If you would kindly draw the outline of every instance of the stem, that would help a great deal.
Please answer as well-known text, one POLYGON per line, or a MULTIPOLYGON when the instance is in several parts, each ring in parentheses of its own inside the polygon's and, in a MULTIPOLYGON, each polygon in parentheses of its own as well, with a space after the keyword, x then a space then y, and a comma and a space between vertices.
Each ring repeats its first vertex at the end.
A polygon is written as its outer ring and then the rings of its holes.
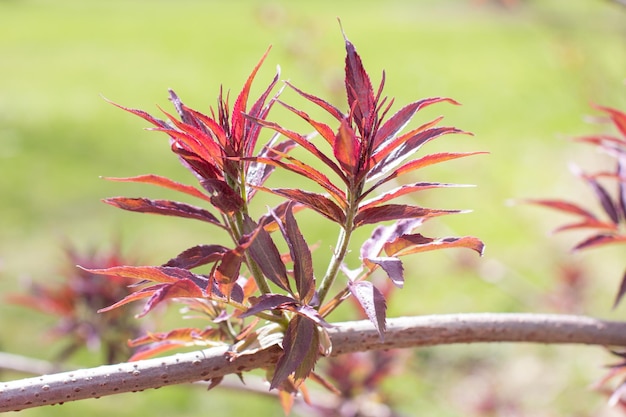
MULTIPOLYGON (((346 218, 345 223, 340 231, 334 253, 326 273, 320 284, 318 292, 320 306, 332 286, 348 251, 351 235, 354 228, 354 221, 358 208, 358 204, 356 201, 355 194, 349 192, 348 195, 349 206, 346 212, 346 218)), ((362 184, 356 194, 359 195, 362 188, 362 184)))
MULTIPOLYGON (((347 253, 352 229, 347 227, 341 229, 336 246, 336 248, 326 273, 320 284, 318 292, 319 301, 321 305, 328 292, 332 286, 338 274, 341 265, 347 253)), ((350 224, 352 223, 352 219, 350 219, 350 224)))
MULTIPOLYGON (((547 344, 581 344, 607 346, 626 346, 626 323, 600 320, 583 316, 530 314, 511 314, 481 313, 407 317, 388 319, 384 341, 370 321, 336 323, 329 331, 333 347, 332 356, 360 351, 440 345, 460 343, 499 342, 529 342, 547 344)), ((249 355, 230 356, 227 346, 122 364, 110 365, 0 383, 0 412, 23 409, 158 387, 211 379, 234 373, 239 374, 246 371, 274 365, 283 352, 277 345, 249 355)))

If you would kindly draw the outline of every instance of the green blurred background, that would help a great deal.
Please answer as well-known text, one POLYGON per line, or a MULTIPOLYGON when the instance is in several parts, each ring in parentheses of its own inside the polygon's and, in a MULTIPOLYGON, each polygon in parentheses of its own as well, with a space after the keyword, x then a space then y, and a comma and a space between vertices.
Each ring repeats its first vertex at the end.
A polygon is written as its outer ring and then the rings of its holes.
MULTIPOLYGON (((386 70, 386 93, 400 105, 429 96, 449 96, 464 106, 437 105, 417 115, 415 125, 442 114, 445 123, 473 132, 476 136, 448 136, 426 146, 422 152, 487 150, 491 153, 428 168, 405 180, 468 183, 479 187, 437 190, 415 196, 419 204, 432 207, 472 209, 472 213, 435 219, 424 227, 424 235, 477 235, 488 246, 483 259, 457 251, 424 254, 406 260, 407 284, 391 301, 390 316, 491 311, 573 312, 614 319, 624 318, 624 306, 612 311, 610 307, 625 265, 623 248, 613 248, 574 255, 566 253, 581 234, 547 236, 547 232, 568 218, 535 207, 507 205, 510 200, 531 197, 560 197, 585 202, 595 209, 590 193, 568 171, 570 161, 589 169, 608 163, 592 149, 566 141, 568 137, 607 130, 606 126, 588 123, 592 102, 626 110, 626 8, 604 0, 502 2, 474 1, 221 1, 111 0, 104 2, 71 0, 45 1, 0 0, 0 267, 2 294, 20 291, 25 280, 55 281, 63 261, 61 245, 69 241, 80 249, 111 247, 118 237, 127 253, 147 264, 160 264, 189 246, 211 242, 215 231, 185 220, 127 213, 102 204, 99 199, 116 195, 159 197, 174 196, 153 187, 107 182, 98 176, 130 176, 153 172, 192 184, 193 180, 170 153, 165 135, 143 130, 147 123, 106 103, 102 96, 121 104, 157 113, 156 104, 170 110, 166 88, 173 88, 186 104, 206 112, 215 102, 220 84, 236 93, 269 44, 274 46, 257 79, 256 92, 264 87, 280 64, 283 79, 345 108, 342 92, 344 47, 337 16, 376 84, 386 70), (584 290, 571 306, 563 307, 563 265, 582 267, 584 290)), ((603 397, 588 390, 588 385, 600 377, 610 357, 598 348, 494 345, 423 348, 412 352, 407 372, 384 385, 400 412, 438 416, 471 415, 477 396, 488 386, 496 387, 502 401, 514 401, 529 415, 612 415, 603 397)), ((92 416, 238 414, 281 415, 277 402, 259 396, 189 387, 171 388, 25 411, 24 416, 87 413, 92 416)), ((41 358, 52 358, 61 347, 43 336, 52 319, 2 302, 0 306, 0 349, 41 358)), ((336 231, 332 224, 320 228, 320 217, 304 214, 301 219, 308 241, 320 243, 315 259, 321 272, 336 231)), ((99 356, 83 351, 72 363, 87 365, 99 364, 99 356)), ((278 110, 275 118, 296 130, 305 127, 278 110)), ((316 112, 288 91, 283 98, 316 112)), ((349 319, 349 311, 340 311, 335 319, 349 319)), ((4 372, 4 381, 19 376, 4 372)))

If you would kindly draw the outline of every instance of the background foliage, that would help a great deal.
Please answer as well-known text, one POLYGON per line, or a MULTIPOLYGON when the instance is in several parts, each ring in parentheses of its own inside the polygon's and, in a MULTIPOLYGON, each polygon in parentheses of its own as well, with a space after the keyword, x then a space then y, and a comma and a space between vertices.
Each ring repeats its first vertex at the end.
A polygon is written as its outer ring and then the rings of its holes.
MULTIPOLYGON (((202 110, 213 104, 219 84, 236 91, 268 45, 274 46, 258 78, 271 79, 276 63, 297 86, 336 102, 341 100, 343 45, 336 19, 338 15, 375 81, 384 68, 387 73, 387 93, 402 104, 418 97, 449 96, 465 104, 424 110, 420 122, 445 113, 446 123, 476 133, 475 138, 447 138, 440 146, 462 151, 487 150, 492 153, 420 171, 425 180, 473 183, 480 187, 426 192, 419 204, 436 207, 473 209, 473 213, 449 217, 425 225, 430 235, 476 235, 488 246, 483 260, 462 252, 428 253, 407 260, 407 286, 393 297, 389 316, 478 311, 578 312, 605 318, 623 319, 624 307, 609 310, 623 265, 620 247, 569 256, 566 252, 578 235, 544 236, 563 217, 532 207, 509 207, 508 199, 551 196, 586 202, 591 194, 567 170, 569 160, 583 167, 602 166, 602 156, 563 139, 607 128, 585 122, 584 116, 594 114, 589 102, 625 109, 626 9, 601 0, 520 2, 508 8, 478 1, 290 2, 109 1, 105 2, 3 0, 0 4, 0 257, 2 292, 16 291, 24 279, 52 281, 63 260, 62 245, 67 239, 80 248, 113 246, 119 236, 126 251, 145 263, 161 263, 188 246, 205 241, 207 231, 184 221, 121 212, 98 202, 102 198, 117 195, 165 196, 161 190, 100 180, 98 176, 132 176, 152 171, 187 183, 189 176, 170 155, 161 137, 141 130, 145 124, 105 103, 100 94, 120 104, 148 110, 167 103, 167 87, 174 88, 188 105, 202 110), (583 267, 573 286, 562 266, 583 267)), ((610 359, 600 351, 581 348, 521 346, 458 346, 410 351, 409 372, 387 383, 401 411, 420 409, 430 415, 456 415, 462 410, 476 410, 484 398, 539 415, 548 408, 558 414, 608 415, 603 398, 586 390, 610 359)), ((234 415, 267 406, 266 413, 280 413, 278 404, 264 399, 237 401, 237 395, 177 387, 147 393, 22 412, 29 416, 60 412, 131 415, 142 409, 157 415, 193 415, 207 407, 234 415)), ((2 305, 0 309, 0 349, 45 358, 53 357, 62 347, 45 339, 48 319, 19 307, 2 305)), ((335 227, 321 228, 318 216, 310 226, 300 221, 308 240, 327 247, 334 243, 335 227)), ((74 363, 91 366, 102 362, 99 356, 84 351, 74 363)))

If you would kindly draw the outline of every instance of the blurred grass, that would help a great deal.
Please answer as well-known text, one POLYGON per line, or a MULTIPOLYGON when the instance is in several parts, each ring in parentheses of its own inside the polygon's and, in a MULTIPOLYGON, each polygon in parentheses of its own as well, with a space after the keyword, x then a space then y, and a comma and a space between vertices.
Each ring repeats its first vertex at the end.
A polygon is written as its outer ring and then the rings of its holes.
MULTIPOLYGON (((236 92, 268 45, 274 46, 255 84, 260 91, 279 63, 284 78, 343 107, 341 88, 344 50, 336 17, 340 17, 348 37, 355 44, 375 84, 385 69, 387 92, 399 105, 427 96, 449 96, 463 103, 461 107, 442 105, 424 111, 415 124, 444 113, 445 123, 473 132, 475 137, 443 137, 423 150, 487 150, 492 154, 432 167, 408 179, 478 184, 478 188, 465 188, 423 193, 417 199, 425 206, 472 209, 472 213, 434 220, 425 226, 425 235, 475 235, 487 242, 487 252, 481 261, 460 253, 429 253, 407 260, 408 279, 405 290, 397 293, 390 308, 392 315, 423 314, 468 311, 550 311, 545 294, 554 290, 560 262, 585 262, 590 275, 583 313, 621 319, 624 310, 609 311, 623 265, 623 251, 590 252, 573 258, 565 254, 573 235, 546 238, 546 232, 564 218, 532 207, 508 207, 506 200, 527 197, 567 197, 584 201, 590 194, 567 173, 569 160, 586 167, 597 163, 598 155, 562 139, 604 129, 584 122, 591 102, 625 109, 626 10, 603 0, 522 2, 511 10, 473 1, 305 2, 114 0, 108 2, 0 0, 0 260, 4 293, 18 290, 20 278, 55 279, 53 270, 62 262, 60 244, 66 239, 81 247, 106 247, 120 234, 126 248, 148 263, 160 263, 185 248, 214 238, 214 231, 183 220, 121 212, 98 202, 102 198, 115 195, 162 197, 169 194, 146 187, 102 181, 98 176, 129 176, 152 172, 189 182, 191 178, 169 153, 166 137, 142 130, 147 124, 107 104, 100 95, 119 103, 157 113, 155 103, 169 109, 166 89, 172 87, 188 105, 205 110, 215 102, 220 83, 236 92)), ((554 394, 541 404, 563 415, 605 412, 601 397, 580 390, 601 374, 600 365, 608 359, 600 350, 554 348, 546 353, 539 348, 478 346, 420 350, 415 353, 415 377, 405 378, 392 387, 402 409, 432 415, 458 415, 461 406, 450 400, 455 388, 447 381, 462 381, 477 371, 461 366, 469 360, 481 362, 500 379, 517 361, 530 360, 546 373, 559 372, 563 380, 551 381, 554 394)), ((278 414, 276 403, 261 400, 239 401, 236 395, 176 387, 138 394, 24 412, 27 416, 73 413, 136 415, 195 415, 204 408, 229 414, 278 414)), ((42 351, 40 334, 49 324, 48 319, 12 306, 0 305, 1 349, 48 358, 57 350, 54 344, 42 351)), ((321 242, 316 254, 321 271, 328 248, 334 243, 334 227, 320 227, 319 217, 305 215, 302 220, 309 242, 321 242)), ((275 117, 293 127, 303 127, 278 110, 275 117)), ((284 100, 298 102, 293 92, 285 92, 284 100)), ((349 317, 344 309, 335 318, 349 317)))

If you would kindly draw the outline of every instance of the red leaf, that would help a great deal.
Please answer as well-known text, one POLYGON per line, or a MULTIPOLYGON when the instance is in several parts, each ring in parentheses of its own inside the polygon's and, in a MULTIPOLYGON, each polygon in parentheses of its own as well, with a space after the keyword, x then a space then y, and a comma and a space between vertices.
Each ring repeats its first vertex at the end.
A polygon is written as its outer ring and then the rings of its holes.
POLYGON ((150 266, 115 266, 103 269, 90 269, 78 266, 82 269, 91 273, 112 276, 116 276, 141 280, 145 280, 163 283, 173 283, 179 280, 184 279, 190 280, 202 289, 206 289, 209 282, 207 278, 203 276, 195 274, 183 268, 150 266))
POLYGON ((404 282, 404 271, 403 266, 401 260, 395 257, 369 257, 367 258, 363 258, 364 263, 371 268, 375 265, 379 266, 385 271, 387 275, 393 283, 395 285, 400 288, 403 288, 404 282))
POLYGON ((398 256, 434 250, 452 248, 467 248, 475 251, 482 256, 484 248, 483 242, 477 238, 469 236, 461 237, 448 237, 435 239, 426 237, 420 234, 410 234, 408 235, 403 235, 392 241, 384 245, 385 253, 390 256, 398 256))
MULTIPOLYGON (((275 165, 263 163, 256 161, 249 162, 249 163, 246 173, 246 181, 248 186, 246 190, 248 201, 256 194, 255 186, 262 186, 275 169, 275 165)), ((274 158, 279 159, 281 155, 286 153, 296 146, 296 143, 289 139, 274 145, 274 142, 279 135, 277 132, 272 139, 261 151, 257 157, 263 158, 274 158)))
MULTIPOLYGON (((329 103, 317 97, 307 93, 297 88, 287 81, 286 84, 299 94, 308 100, 314 103, 326 111, 338 121, 340 121, 345 118, 344 114, 337 108, 329 103)), ((331 144, 333 142, 328 142, 331 144)))
POLYGON ((111 101, 105 98, 106 101, 121 109, 131 113, 140 117, 154 125, 160 127, 167 128, 168 126, 166 122, 155 118, 148 113, 142 110, 129 108, 118 104, 111 101))
POLYGON ((346 119, 343 119, 333 145, 333 149, 334 155, 343 169, 347 173, 348 178, 353 177, 359 170, 361 150, 361 144, 358 138, 346 119))
POLYGON ((187 194, 210 202, 210 198, 195 187, 179 183, 168 178, 151 174, 143 175, 132 177, 123 178, 107 177, 103 179, 120 182, 128 182, 145 183, 155 185, 187 194))
POLYGON ((158 289, 155 290, 150 298, 145 305, 143 311, 136 317, 143 317, 161 302, 173 298, 199 298, 207 296, 202 289, 196 285, 196 283, 189 279, 181 279, 173 283, 160 285, 158 289))
POLYGON ((595 193, 601 205, 606 213, 613 223, 617 224, 619 222, 620 216, 618 209, 607 190, 597 181, 593 178, 588 176, 583 177, 591 187, 595 193))
POLYGON ((612 108, 600 106, 595 105, 595 108, 605 112, 609 114, 613 122, 623 136, 626 137, 626 114, 618 110, 612 108))
POLYGON ((290 254, 294 264, 294 277, 299 300, 306 305, 313 297, 315 290, 315 280, 313 272, 313 266, 311 253, 307 244, 299 229, 290 206, 288 206, 285 215, 285 222, 283 223, 279 217, 274 217, 279 226, 289 248, 290 254))
MULTIPOLYGON (((407 173, 438 163, 473 155, 489 153, 487 152, 468 152, 466 153, 442 153, 430 154, 418 159, 409 162, 401 166, 380 180, 363 194, 369 193, 381 185, 403 174, 407 173)), ((389 170, 384 170, 377 175, 380 175, 388 171, 389 170)), ((367 179, 371 181, 373 176, 367 179)))
POLYGON ((402 196, 411 193, 428 189, 434 188, 457 187, 467 187, 467 185, 435 183, 428 183, 424 182, 409 185, 405 185, 389 191, 375 198, 362 202, 358 209, 361 210, 376 206, 391 200, 402 196))
POLYGON ((263 224, 258 225, 249 217, 245 215, 244 224, 244 232, 249 235, 256 235, 248 249, 250 255, 267 278, 284 290, 291 292, 290 290, 286 268, 282 260, 280 253, 274 243, 269 233, 264 229, 263 224))
POLYGON ((360 210, 354 220, 355 227, 391 220, 418 218, 427 219, 432 217, 464 212, 460 210, 449 210, 431 209, 415 206, 392 204, 387 205, 377 206, 360 210))
POLYGON ((234 190, 224 181, 217 179, 201 179, 201 185, 209 192, 211 203, 220 211, 227 214, 231 214, 241 210, 245 203, 240 195, 234 190))
POLYGON ((306 121, 332 146, 335 142, 335 132, 326 124, 315 120, 311 118, 308 114, 285 103, 279 101, 279 103, 289 110, 296 114, 302 118, 306 121))
POLYGON ((345 193, 331 182, 324 174, 298 160, 288 157, 287 159, 294 163, 288 163, 274 159, 258 158, 249 158, 261 163, 278 166, 309 179, 315 182, 327 191, 343 208, 347 208, 347 203, 345 193))
POLYGON ((231 126, 231 140, 236 142, 232 144, 234 149, 243 149, 244 145, 243 143, 237 143, 237 141, 242 141, 245 137, 244 128, 246 119, 244 117, 245 112, 250 89, 253 81, 260 67, 267 56, 271 48, 270 46, 266 51, 249 76, 242 90, 236 100, 233 108, 231 126))
POLYGON ((199 220, 211 223, 217 226, 224 228, 217 218, 207 211, 197 207, 183 203, 166 200, 154 200, 143 198, 114 197, 105 199, 104 198, 103 202, 122 209, 135 212, 149 213, 188 218, 199 220))
POLYGON ((199 245, 186 250, 173 259, 171 259, 165 264, 162 266, 169 267, 174 267, 188 269, 192 269, 202 265, 218 261, 228 249, 221 245, 199 245))
POLYGON ((374 229, 370 237, 363 244, 360 249, 360 255, 361 259, 364 259, 376 257, 381 253, 385 244, 403 235, 411 232, 415 228, 422 224, 422 219, 409 219, 407 220, 400 220, 389 226, 379 226, 374 229))
POLYGON ((347 38, 344 32, 345 45, 347 53, 345 63, 345 84, 347 95, 349 108, 352 109, 354 123, 358 128, 362 137, 367 137, 372 133, 371 128, 375 117, 376 101, 374 94, 372 85, 368 75, 363 66, 360 56, 358 55, 354 46, 347 38))
POLYGON ((316 362, 320 355, 319 350, 319 337, 316 325, 310 320, 296 314, 290 321, 283 340, 283 353, 276 364, 274 375, 271 382, 270 389, 278 388, 289 376, 293 374, 294 380, 294 385, 297 387, 303 382, 313 369, 316 362))
POLYGON ((575 251, 601 246, 608 244, 622 243, 626 243, 626 235, 610 234, 597 234, 581 242, 575 246, 572 250, 575 251))
POLYGON ((595 215, 589 211, 576 204, 560 200, 540 199, 526 199, 525 202, 550 208, 560 211, 589 218, 590 219, 596 219, 595 215))
POLYGON ((340 207, 327 197, 321 194, 308 192, 298 189, 270 189, 263 187, 257 187, 257 188, 289 199, 304 205, 308 207, 335 222, 342 225, 345 223, 345 214, 340 207))
POLYGON ((368 175, 368 179, 372 179, 376 176, 384 173, 394 168, 398 165, 405 159, 415 152, 424 144, 438 137, 449 134, 469 134, 469 133, 453 127, 440 127, 423 130, 420 128, 407 133, 391 141, 385 146, 373 154, 372 159, 374 165, 368 175))
POLYGON ((363 281, 355 282, 349 281, 348 286, 350 291, 355 297, 363 308, 366 314, 378 332, 381 340, 384 338, 384 334, 386 327, 386 304, 385 299, 381 292, 369 281, 363 281))
MULTIPOLYGON (((271 108, 277 100, 283 89, 282 87, 275 96, 270 101, 266 106, 265 102, 271 92, 280 78, 280 71, 279 67, 276 75, 266 89, 252 106, 247 114, 254 118, 261 119, 265 119, 271 108)), ((260 125, 246 117, 245 127, 246 133, 245 141, 242 155, 248 156, 254 153, 256 145, 261 129, 260 125)))
POLYGON ((392 139, 396 135, 405 127, 417 111, 432 104, 442 102, 448 102, 457 105, 461 104, 450 98, 435 97, 420 100, 405 106, 386 121, 377 131, 373 143, 373 149, 377 150, 381 145, 384 146, 388 140, 392 139))
POLYGON ((258 119, 252 119, 263 126, 269 128, 279 133, 292 140, 305 149, 326 165, 345 181, 347 181, 345 175, 341 169, 329 158, 312 143, 310 142, 308 137, 304 136, 292 131, 286 129, 276 123, 258 119))
POLYGON ((285 309, 291 306, 293 311, 293 306, 297 305, 297 300, 288 296, 280 294, 264 294, 259 297, 250 297, 250 300, 253 305, 238 317, 244 318, 267 310, 271 311, 272 310, 285 309))
POLYGON ((185 148, 199 155, 207 161, 212 161, 221 166, 222 164, 221 160, 223 152, 221 147, 207 131, 194 125, 185 123, 178 120, 173 116, 167 112, 161 109, 161 110, 169 119, 179 131, 179 133, 173 129, 153 129, 164 131, 174 138, 180 144, 185 148))

